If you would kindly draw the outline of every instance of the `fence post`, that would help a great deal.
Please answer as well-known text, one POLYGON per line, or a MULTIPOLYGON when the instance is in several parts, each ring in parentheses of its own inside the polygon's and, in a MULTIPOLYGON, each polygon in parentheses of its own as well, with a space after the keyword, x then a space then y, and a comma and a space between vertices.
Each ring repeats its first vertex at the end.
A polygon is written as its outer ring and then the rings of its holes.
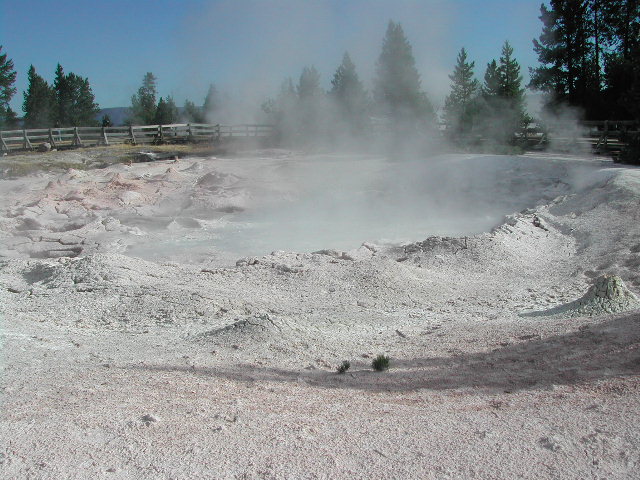
POLYGON ((159 124, 158 129, 157 138, 159 143, 163 143, 164 141, 163 130, 163 126, 159 124))
POLYGON ((27 148, 31 149, 32 147, 32 145, 28 137, 27 131, 25 128, 23 131, 23 146, 26 150, 27 148))
POLYGON ((192 142, 193 141, 191 125, 189 122, 187 125, 187 140, 188 142, 192 142))
POLYGON ((608 120, 605 120, 604 125, 604 147, 606 151, 608 147, 608 120))
POLYGON ((104 126, 102 126, 102 140, 104 144, 105 145, 109 145, 108 138, 106 132, 106 127, 104 126))
POLYGON ((216 139, 219 143, 221 135, 221 131, 220 124, 217 124, 216 127, 216 139))
POLYGON ((73 144, 75 146, 82 146, 82 143, 79 134, 78 127, 76 126, 73 131, 74 131, 73 144))
POLYGON ((0 130, 0 139, 2 152, 3 151, 9 152, 9 149, 7 144, 2 136, 2 132, 0 130))
POLYGON ((48 137, 49 143, 50 143, 52 148, 57 148, 56 145, 53 135, 53 131, 52 128, 49 128, 49 133, 48 131, 49 139, 48 137))
POLYGON ((129 134, 131 138, 131 141, 132 145, 136 145, 136 141, 133 129, 133 125, 130 125, 129 128, 129 134))

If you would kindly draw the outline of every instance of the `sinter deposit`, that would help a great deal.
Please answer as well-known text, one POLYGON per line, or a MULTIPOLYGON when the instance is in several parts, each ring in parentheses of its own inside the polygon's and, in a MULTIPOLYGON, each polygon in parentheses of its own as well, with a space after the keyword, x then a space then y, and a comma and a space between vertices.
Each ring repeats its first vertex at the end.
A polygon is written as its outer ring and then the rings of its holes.
MULTIPOLYGON (((640 289, 640 169, 619 167, 600 159, 543 156, 451 155, 395 161, 361 155, 306 155, 283 151, 261 151, 250 157, 161 160, 84 170, 48 171, 0 180, 0 344, 3 350, 0 365, 0 478, 371 479, 640 479, 640 326, 637 293, 640 289), (390 357, 389 371, 372 371, 372 361, 381 354, 390 357), (341 376, 335 368, 347 361, 351 368, 341 376)), ((65 160, 91 151, 42 153, 65 160)))
POLYGON ((640 302, 635 294, 628 290, 621 278, 617 275, 605 274, 596 279, 595 283, 591 286, 585 295, 577 301, 567 305, 567 310, 575 316, 582 315, 599 315, 623 312, 628 310, 640 308, 640 302))

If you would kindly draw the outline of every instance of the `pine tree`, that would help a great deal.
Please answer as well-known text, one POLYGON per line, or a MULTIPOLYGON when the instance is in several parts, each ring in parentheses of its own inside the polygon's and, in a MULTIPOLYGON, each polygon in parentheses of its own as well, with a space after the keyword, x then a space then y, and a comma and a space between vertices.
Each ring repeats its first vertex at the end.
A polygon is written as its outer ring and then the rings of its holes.
POLYGON ((605 83, 604 102, 608 105, 610 110, 608 118, 633 119, 640 118, 637 100, 639 84, 638 71, 640 67, 640 0, 610 0, 601 2, 600 9, 602 13, 603 31, 603 43, 606 49, 605 60, 605 83))
POLYGON ((262 110, 269 116, 276 127, 276 136, 279 141, 285 143, 290 141, 295 134, 298 124, 296 116, 296 111, 298 99, 293 82, 290 77, 284 80, 280 86, 278 94, 275 99, 271 98, 265 101, 262 105, 262 110))
POLYGON ((4 115, 4 125, 0 125, 1 128, 13 129, 18 128, 20 123, 16 113, 10 106, 7 106, 5 110, 3 111, 2 115, 4 115))
POLYGON ((547 107, 553 109, 560 104, 566 104, 574 106, 582 106, 586 111, 587 118, 598 115, 600 92, 599 77, 600 67, 595 60, 599 58, 599 43, 596 48, 595 26, 595 20, 600 16, 594 17, 591 6, 595 0, 550 0, 550 9, 542 4, 540 18, 543 24, 543 29, 539 39, 532 41, 541 66, 530 69, 531 79, 529 86, 548 93, 547 107))
POLYGON ((156 85, 156 78, 151 72, 147 72, 143 79, 143 83, 136 95, 132 96, 131 103, 132 103, 131 110, 132 115, 129 121, 134 124, 147 125, 153 124, 156 114, 156 98, 157 94, 156 85))
POLYGON ((503 45, 499 64, 494 60, 487 65, 482 90, 479 119, 476 123, 478 130, 487 141, 503 145, 511 143, 515 140, 514 134, 518 133, 528 118, 524 110, 525 92, 521 85, 522 81, 519 63, 513 58, 513 49, 507 40, 503 45))
POLYGON ((356 71, 356 68, 347 52, 345 53, 341 64, 336 71, 332 80, 332 88, 329 94, 336 104, 341 119, 350 125, 353 133, 362 128, 364 123, 367 109, 367 93, 356 71))
POLYGON ((411 46, 406 37, 400 24, 390 21, 388 26, 376 67, 376 76, 374 82, 374 99, 380 113, 392 119, 401 120, 432 120, 434 115, 432 107, 421 87, 420 76, 416 68, 411 46))
POLYGON ((165 101, 161 96, 158 103, 156 108, 156 112, 154 120, 154 123, 161 125, 168 125, 172 124, 176 122, 178 118, 178 111, 174 101, 169 95, 165 101))
POLYGON ((515 131, 520 129, 525 119, 525 111, 524 107, 525 101, 525 91, 522 87, 522 77, 520 74, 520 67, 517 61, 513 57, 513 49, 507 40, 505 42, 502 49, 498 71, 500 82, 500 96, 505 102, 506 114, 509 118, 510 123, 509 129, 515 131))
POLYGON ((96 116, 99 111, 99 107, 95 102, 95 98, 90 86, 88 78, 83 78, 73 73, 69 73, 66 79, 70 93, 70 100, 66 114, 68 125, 79 126, 93 126, 97 125, 96 116))
POLYGON ((206 120, 203 112, 203 108, 195 105, 195 103, 189 100, 185 100, 183 111, 183 116, 186 122, 191 123, 204 123, 206 120))
POLYGON ((297 93, 300 100, 305 100, 319 97, 322 93, 322 90, 320 86, 320 75, 313 65, 310 67, 304 67, 302 74, 301 74, 297 88, 297 93))
POLYGON ((313 136, 317 137, 321 127, 319 123, 320 117, 320 111, 322 107, 322 100, 324 93, 320 85, 320 73, 312 66, 303 68, 296 90, 298 99, 297 104, 296 119, 298 122, 298 131, 304 135, 303 141, 311 140, 313 136))
POLYGON ((88 78, 83 78, 73 73, 65 74, 62 67, 59 63, 56 69, 53 90, 55 97, 55 105, 52 113, 51 124, 61 127, 70 126, 93 126, 98 124, 95 118, 99 111, 99 107, 95 102, 95 98, 89 83, 88 78))
POLYGON ((53 89, 55 96, 55 106, 52 112, 51 124, 59 127, 72 126, 73 124, 70 119, 72 99, 72 87, 69 82, 69 80, 65 74, 62 66, 58 63, 56 68, 54 81, 53 84, 53 89))
POLYGON ((466 48, 462 48, 458 55, 455 67, 453 73, 448 76, 452 82, 450 95, 445 99, 444 116, 448 129, 454 134, 468 133, 472 129, 474 117, 477 112, 476 98, 478 91, 479 83, 474 77, 474 70, 475 62, 468 62, 466 48))
POLYGON ((221 105, 221 101, 220 96, 214 84, 210 84, 207 94, 204 101, 203 108, 205 118, 211 117, 216 111, 220 109, 221 105))
POLYGON ((49 127, 51 124, 51 120, 55 104, 55 96, 53 91, 46 81, 41 76, 37 74, 33 65, 31 65, 28 74, 28 87, 27 91, 23 93, 24 98, 23 107, 25 128, 38 128, 49 127))
POLYGON ((2 45, 0 45, 0 128, 7 127, 13 127, 17 121, 16 115, 9 105, 10 100, 17 91, 14 85, 16 79, 17 73, 14 69, 14 65, 12 60, 7 58, 7 53, 2 54, 2 45))
POLYGON ((487 66, 484 76, 484 83, 482 87, 482 94, 485 99, 495 98, 499 96, 501 87, 500 76, 496 60, 492 60, 487 66))

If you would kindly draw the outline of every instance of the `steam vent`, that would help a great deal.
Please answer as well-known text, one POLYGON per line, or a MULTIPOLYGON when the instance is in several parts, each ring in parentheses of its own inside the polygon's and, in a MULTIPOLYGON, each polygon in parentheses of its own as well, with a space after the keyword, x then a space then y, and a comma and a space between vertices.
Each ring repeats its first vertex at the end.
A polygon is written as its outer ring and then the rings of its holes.
POLYGON ((621 278, 616 275, 606 274, 599 277, 582 298, 568 305, 569 308, 579 315, 598 315, 606 313, 616 313, 638 308, 640 308, 640 301, 624 284, 621 278))

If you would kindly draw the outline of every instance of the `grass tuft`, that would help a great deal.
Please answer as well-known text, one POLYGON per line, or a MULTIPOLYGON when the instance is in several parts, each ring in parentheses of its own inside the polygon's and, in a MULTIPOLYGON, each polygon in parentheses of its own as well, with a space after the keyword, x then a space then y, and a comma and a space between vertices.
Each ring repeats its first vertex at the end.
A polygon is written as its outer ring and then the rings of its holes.
POLYGON ((346 373, 347 370, 349 370, 351 365, 349 361, 348 360, 344 360, 337 368, 337 372, 340 374, 342 374, 346 373))
POLYGON ((379 354, 372 362, 372 368, 377 371, 384 371, 389 369, 390 363, 390 358, 383 354, 379 354))

